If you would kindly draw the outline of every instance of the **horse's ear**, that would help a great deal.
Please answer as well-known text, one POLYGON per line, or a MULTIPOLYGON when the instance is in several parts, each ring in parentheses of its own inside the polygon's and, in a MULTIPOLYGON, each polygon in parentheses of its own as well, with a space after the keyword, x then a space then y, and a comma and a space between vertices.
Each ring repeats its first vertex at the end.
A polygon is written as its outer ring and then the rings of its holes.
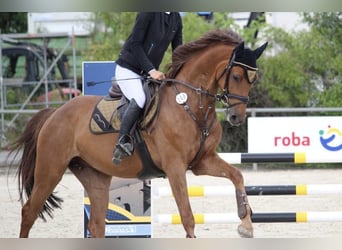
POLYGON ((265 43, 261 46, 258 48, 254 50, 254 53, 256 57, 256 59, 258 59, 266 48, 268 44, 268 42, 265 43))
POLYGON ((243 53, 244 51, 244 46, 245 48, 244 44, 244 41, 242 41, 242 42, 238 44, 234 50, 235 50, 236 54, 243 53))

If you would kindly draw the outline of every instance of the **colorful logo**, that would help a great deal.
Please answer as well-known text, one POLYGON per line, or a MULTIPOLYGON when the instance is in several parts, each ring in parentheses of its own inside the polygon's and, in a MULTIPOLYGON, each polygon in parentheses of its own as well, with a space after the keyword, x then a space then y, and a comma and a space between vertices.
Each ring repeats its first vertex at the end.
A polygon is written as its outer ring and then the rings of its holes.
POLYGON ((320 137, 320 141, 323 147, 328 150, 331 151, 337 151, 342 149, 342 133, 339 129, 335 128, 331 128, 330 124, 327 131, 321 130, 319 131, 320 137))

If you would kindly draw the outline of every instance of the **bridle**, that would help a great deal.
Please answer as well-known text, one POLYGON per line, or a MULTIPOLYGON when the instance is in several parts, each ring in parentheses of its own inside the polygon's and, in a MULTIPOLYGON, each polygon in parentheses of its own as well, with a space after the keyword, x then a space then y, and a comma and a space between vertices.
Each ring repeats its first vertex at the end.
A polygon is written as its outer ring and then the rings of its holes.
POLYGON ((217 99, 221 101, 228 109, 234 106, 241 104, 248 104, 249 100, 249 96, 243 96, 235 94, 229 93, 229 80, 231 72, 231 70, 233 66, 237 66, 243 68, 243 69, 250 84, 252 84, 256 79, 256 73, 258 69, 242 63, 238 62, 235 60, 236 56, 236 51, 234 50, 226 66, 216 81, 217 83, 225 74, 225 78, 224 87, 222 91, 224 93, 217 95, 217 99), (230 99, 236 99, 241 101, 233 104, 228 103, 230 99), (251 81, 251 78, 249 72, 252 72, 251 71, 255 72, 252 77, 254 78, 251 81))

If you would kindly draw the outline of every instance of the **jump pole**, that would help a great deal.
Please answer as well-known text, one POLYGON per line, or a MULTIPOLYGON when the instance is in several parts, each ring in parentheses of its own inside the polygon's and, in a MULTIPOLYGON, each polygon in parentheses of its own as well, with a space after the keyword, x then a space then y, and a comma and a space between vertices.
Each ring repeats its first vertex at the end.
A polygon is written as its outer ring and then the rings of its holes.
MULTIPOLYGON (((321 222, 342 222, 342 211, 328 212, 290 212, 268 213, 253 213, 251 218, 253 223, 286 223, 293 222, 298 223, 321 222)), ((241 221, 236 213, 212 213, 200 214, 196 213, 198 214, 194 214, 195 224, 219 224, 238 223, 241 221)), ((161 214, 159 215, 153 216, 153 222, 160 224, 181 224, 181 219, 179 214, 161 214)))
POLYGON ((286 162, 298 164, 311 163, 342 163, 342 154, 325 153, 311 152, 296 152, 294 153, 219 153, 220 157, 227 162, 232 164, 251 163, 288 163, 286 162))
MULTIPOLYGON (((333 194, 342 194, 342 184, 309 184, 311 185, 303 184, 298 184, 294 185, 267 185, 249 186, 245 186, 246 191, 247 195, 252 195, 250 196, 259 195, 310 195, 333 194)), ((231 195, 235 195, 235 188, 232 186, 188 186, 188 193, 189 197, 219 196, 231 195)), ((156 198, 163 197, 172 196, 172 192, 170 187, 167 186, 165 187, 152 188, 152 193, 156 198)))

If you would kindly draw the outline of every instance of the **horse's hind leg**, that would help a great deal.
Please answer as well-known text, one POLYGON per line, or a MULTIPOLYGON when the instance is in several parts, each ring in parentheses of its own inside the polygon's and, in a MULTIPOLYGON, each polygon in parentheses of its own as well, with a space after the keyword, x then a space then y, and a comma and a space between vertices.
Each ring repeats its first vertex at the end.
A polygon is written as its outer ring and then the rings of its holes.
MULTIPOLYGON (((35 176, 33 188, 30 196, 22 208, 22 218, 20 232, 20 238, 26 238, 29 236, 29 232, 42 209, 43 209, 45 201, 49 198, 57 184, 59 183, 62 177, 64 172, 57 172, 52 174, 47 171, 43 171, 41 172, 37 171, 35 176)), ((52 207, 58 207, 60 204, 55 204, 57 205, 52 207)))
POLYGON ((78 162, 78 163, 70 167, 70 169, 79 180, 82 184, 89 197, 91 205, 91 213, 88 228, 92 237, 101 238, 105 237, 105 219, 107 211, 109 199, 109 188, 112 177, 98 171, 90 166, 84 162, 78 162))
POLYGON ((222 160, 216 153, 211 157, 207 157, 203 159, 200 163, 192 168, 193 173, 196 175, 207 175, 227 178, 231 180, 235 187, 236 191, 236 198, 238 211, 238 215, 241 220, 241 223, 238 228, 238 232, 242 238, 243 237, 249 238, 253 237, 253 229, 251 217, 252 211, 248 201, 245 189, 244 180, 242 175, 240 171, 236 168, 222 160))

